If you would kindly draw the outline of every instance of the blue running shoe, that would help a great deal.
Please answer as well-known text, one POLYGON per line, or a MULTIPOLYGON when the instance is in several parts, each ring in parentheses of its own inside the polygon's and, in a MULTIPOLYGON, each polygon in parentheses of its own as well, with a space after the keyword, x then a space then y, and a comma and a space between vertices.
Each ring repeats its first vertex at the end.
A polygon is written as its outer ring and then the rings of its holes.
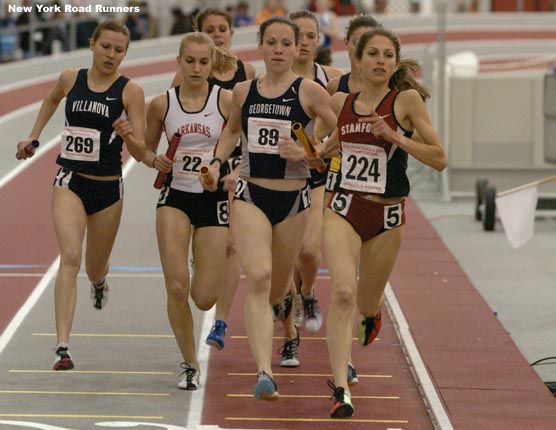
POLYGON ((277 386, 272 377, 265 372, 264 371, 260 371, 257 376, 258 379, 254 391, 254 397, 258 399, 269 401, 275 401, 279 399, 279 394, 277 390, 277 386))
POLYGON ((214 347, 219 350, 223 349, 225 345, 225 340, 224 342, 226 331, 227 325, 225 321, 221 320, 216 320, 209 334, 206 339, 206 344, 214 347))
POLYGON ((348 364, 347 376, 348 386, 351 387, 357 385, 359 381, 358 379, 356 370, 354 366, 350 361, 348 364))

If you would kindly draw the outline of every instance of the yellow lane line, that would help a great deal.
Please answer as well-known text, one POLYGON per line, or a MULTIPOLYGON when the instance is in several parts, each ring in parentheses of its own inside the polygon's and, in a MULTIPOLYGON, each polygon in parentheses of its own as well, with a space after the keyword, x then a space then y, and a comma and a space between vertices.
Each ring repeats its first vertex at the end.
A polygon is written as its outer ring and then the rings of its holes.
MULTIPOLYGON (((328 338, 324 337, 316 337, 312 336, 310 337, 301 337, 301 340, 325 340, 328 338)), ((248 336, 242 335, 234 335, 230 338, 235 339, 246 340, 248 336)), ((284 338, 280 336, 274 336, 273 339, 283 340, 282 339, 284 338)), ((352 341, 358 341, 358 338, 354 337, 353 336, 352 341)), ((373 342, 378 341, 381 339, 377 337, 373 342)))
POLYGON ((378 423, 401 424, 406 424, 409 422, 406 420, 390 420, 368 419, 341 419, 341 420, 329 418, 330 419, 308 418, 275 418, 259 417, 255 418, 233 417, 226 417, 225 419, 229 421, 261 421, 292 422, 333 422, 337 423, 341 422, 366 423, 378 423))
POLYGON ((169 393, 143 393, 121 392, 84 392, 62 391, 33 391, 11 390, 0 390, 0 394, 40 394, 53 395, 51 394, 60 395, 103 395, 110 396, 108 395, 117 396, 169 396, 169 393))
POLYGON ((131 371, 80 371, 76 370, 66 371, 42 370, 23 370, 11 369, 8 373, 54 373, 62 375, 81 374, 122 374, 145 375, 172 375, 172 372, 153 372, 131 371))
MULTIPOLYGON (((72 332, 72 337, 111 337, 134 338, 159 338, 163 339, 170 338, 174 338, 174 335, 154 334, 124 334, 112 333, 114 334, 106 333, 79 333, 73 334, 72 332)), ((301 340, 315 340, 324 341, 328 338, 324 337, 317 337, 312 336, 308 337, 301 337, 301 340)), ((31 335, 36 336, 53 337, 57 335, 54 333, 34 333, 31 335)), ((247 340, 247 336, 243 335, 232 335, 231 338, 241 340, 247 340)), ((281 340, 284 338, 281 336, 274 336, 273 339, 281 340)), ((358 341, 358 338, 354 337, 353 336, 352 341, 358 341)), ((379 336, 372 342, 380 341, 379 336)))
MULTIPOLYGON (((282 376, 295 377, 332 377, 332 374, 314 374, 292 373, 274 373, 273 376, 276 377, 282 376)), ((364 375, 357 373, 358 378, 392 378, 392 375, 364 375)), ((248 376, 250 377, 258 375, 255 373, 236 373, 230 372, 226 375, 231 376, 248 376)))
POLYGON ((164 416, 138 416, 116 415, 102 415, 70 414, 4 414, 0 413, 0 417, 8 417, 13 418, 17 417, 34 418, 77 418, 110 419, 153 419, 160 420, 164 419, 164 416))
MULTIPOLYGON (((358 396, 352 395, 351 398, 354 399, 367 399, 388 400, 397 400, 401 399, 397 396, 358 396)), ((280 394, 280 398, 324 398, 329 399, 331 395, 286 395, 280 394)), ((241 398, 245 397, 252 398, 254 394, 250 393, 251 394, 227 394, 227 397, 241 398)))
MULTIPOLYGON (((91 333, 79 333, 73 334, 72 332, 72 337, 119 337, 142 338, 174 338, 174 335, 150 334, 119 334, 97 333, 99 334, 91 333)), ((47 336, 52 337, 57 335, 54 333, 33 333, 32 336, 47 336)))

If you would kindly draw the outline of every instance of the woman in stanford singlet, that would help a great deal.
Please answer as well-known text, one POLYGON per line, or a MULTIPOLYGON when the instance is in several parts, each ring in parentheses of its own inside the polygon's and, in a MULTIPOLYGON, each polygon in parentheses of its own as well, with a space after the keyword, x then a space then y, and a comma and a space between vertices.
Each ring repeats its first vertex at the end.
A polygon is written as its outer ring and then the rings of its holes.
POLYGON ((406 171, 408 154, 425 164, 441 172, 446 166, 447 160, 438 135, 432 126, 424 102, 429 93, 412 78, 409 68, 400 63, 400 42, 395 34, 382 27, 361 34, 355 53, 356 64, 361 72, 363 80, 362 91, 352 94, 338 93, 332 97, 332 107, 338 115, 337 133, 319 151, 321 156, 330 155, 340 144, 342 176, 339 189, 333 193, 325 214, 324 248, 332 282, 332 298, 327 321, 327 339, 334 382, 329 384, 333 388, 334 404, 330 413, 333 419, 352 416, 354 412, 345 371, 352 346, 352 319, 356 305, 362 316, 359 326, 358 340, 364 347, 374 340, 381 327, 381 307, 384 288, 393 269, 401 242, 405 220, 404 201, 410 190, 406 171), (419 140, 413 138, 414 131, 419 134, 419 140))

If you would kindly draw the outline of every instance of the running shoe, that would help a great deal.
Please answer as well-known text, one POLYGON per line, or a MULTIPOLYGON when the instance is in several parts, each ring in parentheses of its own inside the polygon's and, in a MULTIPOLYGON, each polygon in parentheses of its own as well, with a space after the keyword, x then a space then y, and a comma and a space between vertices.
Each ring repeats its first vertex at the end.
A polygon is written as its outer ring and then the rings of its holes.
POLYGON ((294 307, 294 324, 297 329, 299 329, 303 324, 303 302, 301 294, 296 294, 293 305, 294 307))
POLYGON ((224 348, 225 344, 225 338, 227 325, 225 321, 221 320, 216 320, 209 334, 206 339, 206 344, 214 347, 220 350, 224 348))
POLYGON ((60 370, 69 370, 74 368, 74 364, 71 357, 69 350, 69 346, 65 345, 66 346, 58 346, 55 352, 55 360, 53 366, 53 370, 59 371, 60 370))
POLYGON ((181 379, 178 383, 178 387, 183 390, 198 390, 200 383, 200 370, 193 367, 189 364, 184 362, 179 365, 184 371, 179 375, 181 379))
POLYGON ((282 355, 281 361, 280 363, 282 367, 298 367, 300 364, 298 356, 298 349, 300 342, 299 332, 297 332, 297 335, 294 339, 286 338, 285 337, 283 346, 277 352, 282 355))
POLYGON ((317 298, 315 296, 313 292, 310 296, 306 297, 302 297, 303 301, 305 324, 305 328, 308 332, 313 333, 317 332, 321 327, 323 318, 319 307, 317 298))
POLYGON ((347 375, 348 386, 351 387, 357 385, 359 381, 358 379, 356 370, 354 366, 351 362, 348 362, 348 366, 347 375))
POLYGON ((381 318, 381 309, 374 317, 362 317, 360 324, 359 323, 358 338, 359 342, 364 346, 371 344, 378 334, 381 328, 382 323, 381 318))
POLYGON ((334 399, 334 404, 330 412, 331 418, 345 418, 350 417, 354 415, 354 408, 351 402, 351 398, 345 391, 343 387, 336 387, 334 383, 331 380, 327 381, 329 387, 333 389, 333 394, 330 399, 334 399))
POLYGON ((292 308, 292 295, 290 290, 283 299, 281 303, 272 306, 272 312, 274 321, 284 320, 288 318, 292 308))
POLYGON ((105 279, 97 283, 91 283, 90 296, 93 303, 94 308, 99 310, 103 309, 106 305, 108 300, 109 288, 107 283, 105 279))
POLYGON ((264 371, 260 371, 257 376, 257 382, 254 389, 254 397, 258 399, 269 401, 274 401, 278 400, 279 396, 277 386, 273 378, 264 371))

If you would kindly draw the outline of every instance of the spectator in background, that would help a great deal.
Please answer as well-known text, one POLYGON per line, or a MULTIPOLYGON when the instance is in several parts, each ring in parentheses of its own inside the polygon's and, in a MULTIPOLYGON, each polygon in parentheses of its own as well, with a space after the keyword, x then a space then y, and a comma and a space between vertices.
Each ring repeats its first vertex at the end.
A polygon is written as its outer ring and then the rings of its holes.
POLYGON ((374 0, 374 13, 377 14, 384 14, 388 15, 392 13, 388 5, 388 0, 374 0))
POLYGON ((173 35, 188 33, 193 31, 193 21, 191 15, 184 14, 180 7, 176 6, 176 7, 172 8, 172 15, 174 20, 172 25, 170 34, 173 35))
MULTIPOLYGON (((74 16, 80 20, 76 25, 76 48, 84 48, 89 47, 91 37, 95 29, 99 23, 96 18, 90 15, 86 12, 76 12, 74 16)), ((75 6, 83 6, 82 1, 74 1, 73 4, 75 6)))
POLYGON ((140 12, 130 12, 126 19, 125 24, 130 31, 130 35, 131 41, 146 39, 151 38, 155 32, 153 30, 152 25, 153 21, 150 16, 148 4, 146 1, 138 1, 132 0, 128 2, 128 7, 140 7, 140 12))
POLYGON ((330 47, 333 39, 339 37, 340 32, 337 23, 337 15, 332 9, 332 0, 315 0, 315 14, 318 18, 321 37, 320 36, 321 42, 320 47, 326 48, 330 47))
POLYGON ((17 58, 17 50, 18 38, 17 33, 15 30, 16 22, 15 18, 8 8, 8 4, 5 2, 3 16, 0 22, 0 29, 11 29, 11 31, 6 33, 0 34, 0 62, 13 60, 17 58))
POLYGON ((421 5, 420 0, 409 0, 409 12, 417 14, 421 12, 421 5))
POLYGON ((264 8, 259 11, 256 15, 256 24, 259 25, 268 19, 274 16, 287 16, 287 11, 284 4, 284 0, 266 0, 264 8))
POLYGON ((43 45, 43 55, 49 55, 53 53, 53 42, 57 40, 61 43, 61 47, 64 52, 68 52, 70 49, 68 28, 67 26, 65 13, 62 6, 59 1, 54 1, 51 6, 58 6, 61 10, 58 12, 54 12, 49 20, 55 23, 53 27, 47 32, 46 39, 43 45))
POLYGON ((242 27, 252 25, 254 24, 254 18, 249 13, 249 4, 244 1, 240 1, 237 5, 236 11, 234 16, 233 23, 234 27, 242 27))
MULTIPOLYGON (((19 33, 19 46, 23 52, 24 58, 28 58, 31 54, 31 43, 35 43, 34 47, 36 52, 42 52, 42 42, 44 39, 44 31, 36 31, 32 37, 29 31, 24 31, 19 33)), ((32 19, 36 22, 40 22, 44 21, 42 15, 38 10, 38 8, 32 7, 33 12, 22 12, 16 19, 16 26, 24 26, 29 25, 32 19), (31 13, 34 13, 34 18, 31 17, 31 13)), ((33 6, 29 0, 22 0, 22 6, 25 7, 33 6)))

